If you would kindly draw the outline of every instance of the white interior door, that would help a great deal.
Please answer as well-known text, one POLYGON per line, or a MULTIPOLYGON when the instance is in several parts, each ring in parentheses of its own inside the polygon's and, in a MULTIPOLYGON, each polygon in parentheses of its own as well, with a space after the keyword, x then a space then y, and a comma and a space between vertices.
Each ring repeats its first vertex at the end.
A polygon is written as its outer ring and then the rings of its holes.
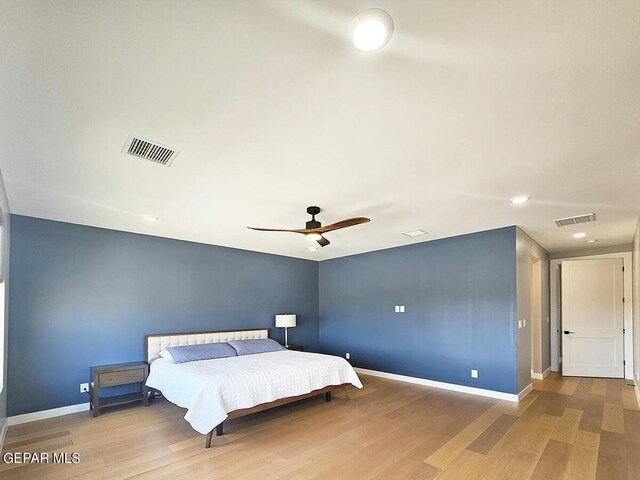
POLYGON ((624 340, 623 259, 597 259, 593 260, 581 260, 563 261, 561 270, 562 282, 562 374, 566 376, 578 376, 624 378, 624 340))

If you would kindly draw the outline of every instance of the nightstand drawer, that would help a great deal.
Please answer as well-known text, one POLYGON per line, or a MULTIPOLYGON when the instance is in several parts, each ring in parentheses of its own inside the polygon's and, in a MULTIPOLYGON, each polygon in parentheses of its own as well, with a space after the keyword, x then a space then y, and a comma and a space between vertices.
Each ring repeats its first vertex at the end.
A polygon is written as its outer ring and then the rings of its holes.
POLYGON ((295 351, 304 351, 304 346, 300 345, 290 344, 287 346, 284 347, 288 350, 295 351))
POLYGON ((113 386, 139 382, 143 382, 145 378, 145 369, 141 368, 139 369, 100 373, 99 376, 99 385, 102 387, 113 386))

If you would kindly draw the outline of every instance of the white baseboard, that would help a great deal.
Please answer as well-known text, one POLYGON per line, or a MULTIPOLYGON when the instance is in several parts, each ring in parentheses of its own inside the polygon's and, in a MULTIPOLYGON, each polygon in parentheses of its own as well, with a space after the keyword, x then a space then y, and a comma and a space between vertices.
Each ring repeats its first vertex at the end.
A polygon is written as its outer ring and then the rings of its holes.
POLYGON ((533 370, 532 369, 531 378, 540 380, 544 380, 549 374, 551 370, 551 367, 550 367, 546 369, 542 374, 533 372, 533 370))
POLYGON ((640 409, 640 390, 637 382, 635 382, 635 388, 634 386, 636 397, 636 399, 639 407, 640 409))
POLYGON ((0 451, 4 450, 3 449, 4 441, 6 434, 6 433, 8 426, 8 418, 6 418, 2 420, 2 424, 0 427, 0 451))
POLYGON ((15 425, 60 416, 79 412, 88 411, 90 406, 89 402, 85 403, 73 405, 47 410, 30 413, 8 417, 8 426, 15 425))
POLYGON ((518 395, 518 400, 516 401, 520 401, 533 390, 533 384, 531 383, 521 391, 518 395))
POLYGON ((533 387, 531 384, 519 394, 513 394, 502 392, 466 386, 436 381, 420 378, 378 371, 360 368, 355 368, 356 372, 369 375, 416 384, 437 388, 460 392, 475 395, 494 398, 504 400, 515 402, 519 402, 519 397, 523 398, 533 387))

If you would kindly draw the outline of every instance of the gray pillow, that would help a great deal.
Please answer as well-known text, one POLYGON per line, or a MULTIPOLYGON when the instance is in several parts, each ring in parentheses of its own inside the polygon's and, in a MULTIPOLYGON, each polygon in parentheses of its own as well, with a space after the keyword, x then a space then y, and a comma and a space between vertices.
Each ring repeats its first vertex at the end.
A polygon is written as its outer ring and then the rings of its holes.
POLYGON ((173 358, 174 363, 182 363, 201 360, 214 359, 236 356, 236 350, 227 343, 223 342, 211 343, 183 346, 166 348, 173 358))
POLYGON ((286 350, 283 346, 271 339, 253 339, 247 340, 232 341, 228 342, 235 350, 238 356, 244 355, 264 353, 277 351, 286 350))

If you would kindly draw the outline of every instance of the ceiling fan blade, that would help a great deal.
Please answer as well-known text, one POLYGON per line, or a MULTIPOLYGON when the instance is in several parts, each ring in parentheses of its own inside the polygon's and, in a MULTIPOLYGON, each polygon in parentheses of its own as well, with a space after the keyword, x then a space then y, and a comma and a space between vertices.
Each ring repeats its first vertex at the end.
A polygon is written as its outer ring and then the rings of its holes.
POLYGON ((365 217, 357 217, 355 218, 347 219, 322 227, 315 229, 318 233, 324 233, 336 230, 353 226, 365 223, 370 222, 370 219, 365 217))
POLYGON ((258 231, 281 232, 302 233, 307 233, 306 229, 280 229, 264 228, 252 227, 248 227, 246 228, 258 231))
POLYGON ((330 241, 325 238, 326 237, 322 237, 316 242, 322 247, 324 247, 330 244, 330 241))

